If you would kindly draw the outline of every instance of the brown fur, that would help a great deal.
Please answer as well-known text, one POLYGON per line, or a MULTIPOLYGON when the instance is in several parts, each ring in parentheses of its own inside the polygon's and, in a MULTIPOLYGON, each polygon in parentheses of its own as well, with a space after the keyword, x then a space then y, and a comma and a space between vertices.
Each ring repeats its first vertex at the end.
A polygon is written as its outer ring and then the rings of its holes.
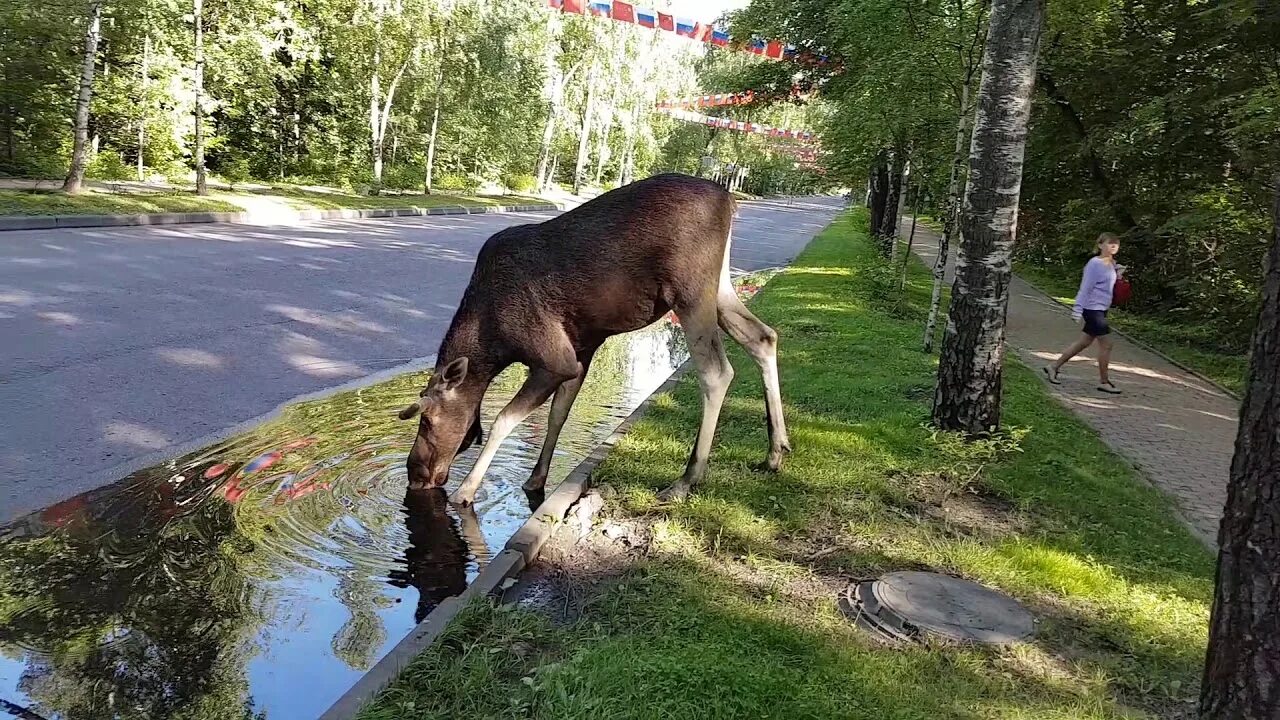
MULTIPOLYGON (((418 437, 407 461, 411 485, 443 485, 454 455, 479 438, 479 405, 493 377, 515 362, 530 367, 530 378, 500 417, 489 439, 495 449, 512 427, 555 392, 547 444, 528 486, 541 487, 560 428, 596 349, 609 337, 646 327, 674 309, 688 328, 691 320, 700 332, 690 343, 701 373, 704 358, 723 353, 715 326, 717 321, 740 341, 768 343, 770 354, 776 336, 734 299, 717 298, 735 206, 731 195, 712 181, 671 174, 652 177, 612 191, 544 223, 511 227, 492 236, 481 249, 468 286, 439 351, 436 372, 418 402, 401 413, 404 418, 422 412, 418 437)), ((478 479, 470 476, 454 499, 468 504, 478 479)), ((719 378, 727 387, 728 363, 711 359, 719 378)), ((785 446, 785 430, 777 440, 785 446)), ((488 464, 483 455, 476 468, 488 464)))

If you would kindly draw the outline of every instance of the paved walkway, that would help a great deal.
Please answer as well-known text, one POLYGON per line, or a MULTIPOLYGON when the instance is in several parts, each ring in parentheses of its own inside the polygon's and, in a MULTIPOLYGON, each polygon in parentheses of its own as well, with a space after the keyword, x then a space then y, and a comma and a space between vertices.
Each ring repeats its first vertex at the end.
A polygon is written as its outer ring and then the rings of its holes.
MULTIPOLYGON (((1068 407, 1092 426, 1112 449, 1134 462, 1150 481, 1176 501, 1188 526, 1211 548, 1215 547, 1238 423, 1238 401, 1217 388, 1124 338, 1114 335, 1111 378, 1125 393, 1116 397, 1097 392, 1095 356, 1091 347, 1062 369, 1062 386, 1045 385, 1068 407)), ((1025 363, 1037 369, 1053 359, 1078 335, 1068 309, 1017 277, 1013 279, 1007 319, 1007 342, 1025 363)), ((931 267, 937 252, 938 233, 918 224, 914 244, 915 252, 931 267)), ((910 230, 910 218, 903 218, 903 236, 910 230)))

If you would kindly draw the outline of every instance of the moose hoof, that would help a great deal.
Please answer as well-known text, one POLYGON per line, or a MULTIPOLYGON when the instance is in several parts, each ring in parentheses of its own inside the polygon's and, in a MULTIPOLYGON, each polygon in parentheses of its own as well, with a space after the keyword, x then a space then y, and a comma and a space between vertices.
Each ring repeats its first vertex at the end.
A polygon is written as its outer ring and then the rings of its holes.
POLYGON ((547 479, 547 475, 532 475, 523 483, 522 488, 525 492, 536 492, 544 489, 547 479))
POLYGON ((458 507, 471 507, 474 503, 474 494, 463 493, 460 489, 449 496, 449 502, 458 507))
POLYGON ((665 503, 670 502, 677 502, 685 500, 690 494, 692 487, 687 481, 681 480, 674 483, 670 486, 657 494, 658 500, 665 503))

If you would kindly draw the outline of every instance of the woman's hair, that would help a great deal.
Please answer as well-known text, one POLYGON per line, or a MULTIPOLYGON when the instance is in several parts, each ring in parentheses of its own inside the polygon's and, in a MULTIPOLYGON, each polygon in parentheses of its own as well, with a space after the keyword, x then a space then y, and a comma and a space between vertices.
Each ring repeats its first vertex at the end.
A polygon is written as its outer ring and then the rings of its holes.
POLYGON ((1109 232, 1102 232, 1097 239, 1097 244, 1100 245, 1112 243, 1119 243, 1120 239, 1116 234, 1109 232))

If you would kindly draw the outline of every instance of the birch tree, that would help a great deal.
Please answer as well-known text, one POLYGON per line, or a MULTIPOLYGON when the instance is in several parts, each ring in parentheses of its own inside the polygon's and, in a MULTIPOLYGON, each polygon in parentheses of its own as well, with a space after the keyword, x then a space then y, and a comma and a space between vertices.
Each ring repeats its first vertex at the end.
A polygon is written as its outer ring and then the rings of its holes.
POLYGON ((204 47, 204 23, 203 0, 193 0, 194 50, 194 96, 193 107, 194 125, 193 148, 192 152, 196 175, 196 193, 203 196, 208 194, 207 177, 205 162, 203 104, 205 60, 204 47))
POLYGON ((88 160, 88 129, 98 48, 101 34, 101 0, 91 0, 88 10, 75 112, 73 150, 69 169, 62 188, 66 193, 77 193, 81 191, 88 160))
POLYGON ((947 327, 945 332, 933 409, 933 421, 942 429, 959 431, 976 436, 990 433, 999 428, 1006 315, 1023 164, 1045 0, 996 0, 991 9, 969 159, 969 174, 959 223, 962 235, 947 327))

